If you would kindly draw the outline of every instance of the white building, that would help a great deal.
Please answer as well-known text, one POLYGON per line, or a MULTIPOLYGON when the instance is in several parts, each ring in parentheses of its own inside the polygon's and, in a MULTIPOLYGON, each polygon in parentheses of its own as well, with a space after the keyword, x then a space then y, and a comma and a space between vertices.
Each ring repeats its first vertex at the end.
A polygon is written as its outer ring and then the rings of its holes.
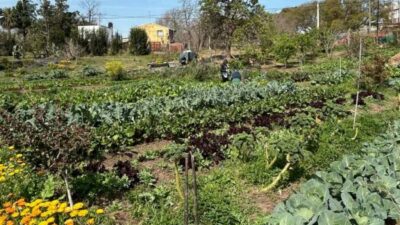
POLYGON ((104 29, 107 33, 108 37, 108 41, 111 42, 113 37, 113 24, 111 23, 110 22, 107 28, 107 26, 97 25, 90 25, 78 26, 78 30, 81 35, 85 38, 86 38, 86 34, 89 33, 93 32, 97 32, 101 29, 104 29))
POLYGON ((392 2, 391 11, 389 17, 389 18, 392 24, 393 23, 400 23, 400 0, 395 0, 393 1, 392 2))

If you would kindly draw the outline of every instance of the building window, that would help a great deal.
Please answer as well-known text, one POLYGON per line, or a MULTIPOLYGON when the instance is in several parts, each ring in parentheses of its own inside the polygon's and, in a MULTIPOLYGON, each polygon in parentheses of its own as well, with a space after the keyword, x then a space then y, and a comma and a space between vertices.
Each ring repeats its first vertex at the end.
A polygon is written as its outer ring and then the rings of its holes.
POLYGON ((157 30, 157 36, 160 37, 164 37, 164 34, 163 30, 157 30))

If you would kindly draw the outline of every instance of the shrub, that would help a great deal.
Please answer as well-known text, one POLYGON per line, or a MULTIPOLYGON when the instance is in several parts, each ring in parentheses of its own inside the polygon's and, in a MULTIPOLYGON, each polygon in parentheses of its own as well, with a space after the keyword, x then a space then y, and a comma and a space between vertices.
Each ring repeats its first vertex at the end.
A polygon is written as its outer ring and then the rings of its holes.
POLYGON ((138 55, 146 55, 150 53, 150 49, 148 43, 149 42, 147 34, 145 31, 145 30, 138 28, 132 28, 130 32, 130 45, 129 49, 131 54, 138 55))
POLYGON ((50 77, 54 79, 63 79, 68 78, 68 73, 64 70, 57 69, 55 70, 50 71, 49 76, 50 77))
POLYGON ((217 68, 209 65, 202 64, 198 66, 195 69, 194 75, 194 79, 198 81, 203 81, 210 80, 215 77, 216 77, 216 74, 218 74, 217 68))
POLYGON ((122 36, 117 32, 111 43, 111 54, 114 55, 118 54, 119 53, 123 50, 123 47, 122 36))
POLYGON ((90 66, 85 66, 82 70, 82 74, 85 76, 89 77, 96 76, 100 74, 101 73, 94 68, 90 66))
POLYGON ((385 64, 387 60, 384 56, 380 55, 374 55, 373 58, 364 63, 361 69, 362 75, 360 82, 362 88, 372 91, 372 90, 376 90, 376 88, 383 84, 387 79, 389 75, 390 74, 386 71, 385 64))
POLYGON ((118 61, 110 61, 112 62, 107 62, 105 68, 107 73, 111 78, 113 80, 122 80, 124 76, 124 71, 122 62, 118 61))

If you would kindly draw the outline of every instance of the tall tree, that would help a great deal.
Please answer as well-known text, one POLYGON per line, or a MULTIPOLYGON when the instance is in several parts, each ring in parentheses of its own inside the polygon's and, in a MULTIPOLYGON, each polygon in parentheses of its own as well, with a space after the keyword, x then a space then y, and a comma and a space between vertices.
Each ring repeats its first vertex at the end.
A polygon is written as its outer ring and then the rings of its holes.
POLYGON ((100 2, 97 0, 81 0, 80 5, 81 3, 81 7, 85 10, 85 16, 89 24, 95 24, 96 22, 96 17, 100 16, 99 8, 100 6, 100 2))
POLYGON ((54 7, 49 0, 42 0, 40 8, 38 12, 41 16, 43 21, 45 35, 46 41, 46 53, 48 54, 50 50, 51 35, 52 19, 54 15, 54 7))
POLYGON ((2 17, 0 21, 1 25, 4 29, 7 29, 9 36, 11 33, 11 29, 15 27, 15 14, 13 9, 11 8, 4 8, 2 12, 2 17))
POLYGON ((233 38, 235 31, 246 23, 246 21, 251 20, 252 13, 256 12, 259 8, 263 8, 262 7, 257 0, 200 0, 201 11, 201 15, 204 19, 204 22, 208 24, 215 39, 216 38, 223 39, 224 45, 228 54, 231 55, 231 50, 232 46, 233 38))
POLYGON ((28 29, 31 25, 35 19, 35 8, 36 6, 30 1, 32 0, 19 0, 16 5, 15 8, 15 13, 14 15, 16 28, 18 28, 25 39, 26 36, 28 32, 28 29))

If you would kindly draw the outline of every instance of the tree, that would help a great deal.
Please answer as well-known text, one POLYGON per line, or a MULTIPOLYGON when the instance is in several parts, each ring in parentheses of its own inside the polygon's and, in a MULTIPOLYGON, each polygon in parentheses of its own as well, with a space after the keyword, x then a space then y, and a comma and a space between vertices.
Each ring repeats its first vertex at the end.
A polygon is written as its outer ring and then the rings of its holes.
POLYGON ((11 35, 11 29, 15 27, 15 16, 14 9, 12 8, 4 8, 2 12, 2 18, 0 21, 1 26, 6 29, 7 29, 9 35, 11 35))
POLYGON ((111 45, 111 54, 114 55, 119 54, 122 50, 123 49, 122 36, 117 32, 112 40, 111 45))
POLYGON ((248 21, 251 20, 253 13, 257 12, 259 8, 263 8, 262 7, 257 0, 229 0, 231 1, 223 0, 200 0, 201 11, 201 15, 203 22, 209 25, 210 31, 214 37, 214 39, 222 39, 224 43, 224 47, 226 48, 227 54, 231 55, 231 51, 233 39, 233 36, 236 30, 242 26, 248 21))
POLYGON ((86 35, 88 40, 89 40, 89 51, 91 55, 97 56, 101 56, 107 53, 108 49, 108 38, 107 31, 104 29, 100 29, 97 31, 93 31, 89 33, 86 35))
POLYGON ((80 5, 81 3, 81 7, 85 10, 85 15, 87 20, 89 24, 95 24, 95 17, 100 15, 99 10, 100 4, 98 0, 81 0, 80 5))
POLYGON ((50 1, 48 0, 42 0, 41 5, 41 6, 38 12, 42 17, 43 22, 44 26, 45 37, 46 41, 46 54, 48 55, 50 50, 51 34, 51 28, 53 24, 51 22, 54 15, 54 6, 52 6, 50 1))
POLYGON ((44 33, 43 30, 45 30, 44 23, 38 22, 34 22, 30 27, 24 44, 27 51, 31 52, 33 55, 35 59, 44 53, 48 54, 47 53, 47 43, 46 39, 47 35, 45 31, 44 33))
POLYGON ((307 53, 312 52, 313 52, 316 46, 316 40, 317 42, 316 35, 316 31, 314 30, 311 31, 303 34, 299 34, 295 37, 295 41, 300 58, 301 63, 304 64, 306 60, 307 53))
POLYGON ((272 51, 273 53, 277 59, 283 61, 285 65, 285 67, 287 67, 289 59, 296 54, 296 44, 293 38, 289 37, 289 35, 285 34, 276 37, 272 51))
POLYGON ((31 3, 31 0, 19 0, 16 5, 15 8, 14 13, 15 23, 15 27, 19 29, 21 34, 23 35, 24 41, 28 31, 28 29, 31 25, 35 19, 35 5, 31 3))
POLYGON ((149 54, 150 51, 148 41, 148 37, 146 32, 145 31, 145 30, 138 28, 132 28, 130 34, 130 43, 129 50, 130 48, 130 53, 136 55, 144 55, 149 54))

